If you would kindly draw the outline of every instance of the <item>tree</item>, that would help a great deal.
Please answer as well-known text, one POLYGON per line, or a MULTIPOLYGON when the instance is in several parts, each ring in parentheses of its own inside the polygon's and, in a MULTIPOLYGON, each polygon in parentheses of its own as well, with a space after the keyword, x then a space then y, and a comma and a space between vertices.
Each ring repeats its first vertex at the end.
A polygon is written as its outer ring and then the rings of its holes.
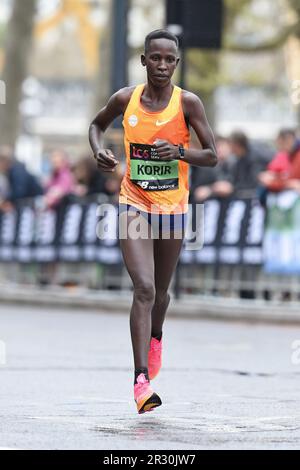
POLYGON ((94 84, 95 94, 94 92, 93 101, 91 105, 91 117, 94 117, 95 115, 105 104, 110 95, 111 89, 110 90, 111 70, 112 37, 112 1, 107 6, 107 11, 108 19, 106 25, 102 29, 100 34, 99 49, 99 63, 97 73, 95 77, 94 84))
MULTIPOLYGON (((253 13, 254 0, 224 0, 225 6, 225 12, 223 38, 223 49, 220 51, 212 51, 200 49, 189 50, 187 59, 188 77, 188 87, 197 93, 202 99, 205 105, 210 123, 214 126, 214 103, 213 96, 215 88, 228 80, 222 74, 220 64, 221 54, 225 52, 244 54, 257 54, 265 52, 273 52, 283 47, 287 42, 289 38, 294 37, 300 40, 300 4, 299 0, 279 0, 277 6, 274 1, 274 16, 277 21, 270 17, 267 24, 272 32, 268 37, 265 37, 266 18, 260 17, 260 13, 253 13), (242 28, 242 31, 237 31, 236 23, 242 20, 246 25, 248 22, 248 28, 242 28), (281 6, 280 11, 277 10, 278 4, 281 6), (285 15, 281 13, 289 13, 285 15)), ((263 75, 261 79, 263 82, 263 75)))
POLYGON ((36 4, 37 0, 15 0, 13 4, 13 11, 7 29, 7 34, 5 44, 5 58, 2 79, 6 85, 6 105, 0 105, 0 120, 1 138, 0 143, 12 146, 14 145, 19 132, 19 104, 21 97, 23 80, 26 79, 28 62, 31 44, 36 4))
MULTIPOLYGON (((216 87, 224 81, 224 77, 221 75, 220 64, 220 60, 223 50, 190 49, 187 54, 187 87, 200 96, 204 104, 208 120, 213 128, 215 124, 215 116, 214 101, 213 97, 216 87)), ((237 3, 236 0, 224 0, 224 29, 223 34, 225 43, 227 35, 231 33, 235 21, 237 17, 243 14, 245 9, 252 0, 241 0, 237 3)))
MULTIPOLYGON (((289 37, 294 36, 300 39, 300 7, 299 0, 282 0, 281 5, 281 12, 277 11, 278 19, 278 26, 274 28, 274 33, 271 38, 257 40, 253 42, 253 34, 248 36, 248 41, 246 40, 242 43, 228 34, 225 43, 225 48, 233 52, 257 53, 275 50, 284 45, 289 37), (293 20, 280 19, 282 11, 289 11, 289 18, 293 17, 293 20)), ((247 3, 243 6, 250 6, 252 1, 246 0, 247 3)), ((228 7, 234 0, 226 0, 228 7)), ((275 6, 274 18, 276 16, 276 4, 275 6)), ((250 13, 246 11, 246 15, 250 13)), ((254 35, 257 31, 253 31, 254 35)))

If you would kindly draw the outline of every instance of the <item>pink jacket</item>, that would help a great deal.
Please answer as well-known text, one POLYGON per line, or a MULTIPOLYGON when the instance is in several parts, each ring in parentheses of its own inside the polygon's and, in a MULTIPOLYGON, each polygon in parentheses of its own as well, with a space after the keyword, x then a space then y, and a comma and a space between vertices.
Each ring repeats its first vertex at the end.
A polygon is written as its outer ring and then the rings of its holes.
POLYGON ((46 193, 45 195, 48 207, 52 207, 58 204, 64 196, 72 192, 74 188, 74 181, 72 173, 68 165, 65 165, 62 169, 55 171, 46 185, 46 193))

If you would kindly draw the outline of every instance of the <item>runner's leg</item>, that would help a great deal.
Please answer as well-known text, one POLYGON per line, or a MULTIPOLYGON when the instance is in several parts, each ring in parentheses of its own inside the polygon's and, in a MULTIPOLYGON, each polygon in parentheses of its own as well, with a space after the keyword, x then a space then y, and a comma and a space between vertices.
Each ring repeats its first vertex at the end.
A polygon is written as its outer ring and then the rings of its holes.
POLYGON ((183 239, 176 239, 172 238, 168 239, 160 239, 154 239, 154 259, 155 281, 155 302, 153 306, 151 314, 152 318, 152 325, 151 336, 160 336, 162 329, 170 299, 168 292, 169 285, 176 267, 183 241, 183 239))
MULTIPOLYGON (((155 299, 154 267, 153 244, 153 240, 150 235, 146 240, 141 238, 135 239, 120 239, 120 244, 125 265, 133 283, 134 292, 133 293, 133 301, 130 314, 130 326, 135 369, 148 368, 148 355, 151 333, 151 312, 155 299)), ((135 216, 128 215, 126 223, 129 225, 135 216)))

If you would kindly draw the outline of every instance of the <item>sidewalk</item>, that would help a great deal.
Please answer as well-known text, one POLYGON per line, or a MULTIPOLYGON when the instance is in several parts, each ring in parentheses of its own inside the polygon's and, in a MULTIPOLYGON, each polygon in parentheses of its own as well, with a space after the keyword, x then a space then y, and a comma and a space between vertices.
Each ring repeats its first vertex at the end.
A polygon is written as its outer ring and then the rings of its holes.
MULTIPOLYGON (((222 319, 222 320, 255 321, 290 324, 291 323, 300 324, 300 304, 296 302, 269 302, 258 300, 245 300, 206 296, 184 295, 179 299, 172 298, 168 311, 168 316, 183 318, 222 319)), ((57 286, 45 287, 35 287, 28 285, 0 284, 0 302, 16 304, 75 308, 97 310, 113 311, 128 313, 131 305, 132 293, 119 291, 95 291, 81 287, 67 288, 57 286)))

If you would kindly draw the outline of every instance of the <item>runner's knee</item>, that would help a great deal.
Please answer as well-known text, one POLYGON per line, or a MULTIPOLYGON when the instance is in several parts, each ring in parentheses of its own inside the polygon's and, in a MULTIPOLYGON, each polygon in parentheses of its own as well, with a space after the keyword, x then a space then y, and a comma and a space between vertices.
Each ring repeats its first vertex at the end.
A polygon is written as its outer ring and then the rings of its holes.
POLYGON ((153 283, 149 281, 143 281, 134 287, 134 296, 136 300, 149 304, 154 304, 155 298, 155 287, 153 283))
POLYGON ((159 304, 168 303, 169 303, 170 297, 170 296, 167 290, 156 289, 155 298, 155 303, 159 304))

